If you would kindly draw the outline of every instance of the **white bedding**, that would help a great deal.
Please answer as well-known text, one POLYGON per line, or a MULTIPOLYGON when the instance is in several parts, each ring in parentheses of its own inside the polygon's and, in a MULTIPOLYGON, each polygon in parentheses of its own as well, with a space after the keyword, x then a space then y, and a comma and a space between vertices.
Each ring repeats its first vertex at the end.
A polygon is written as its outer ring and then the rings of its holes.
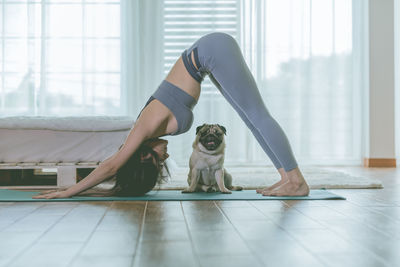
POLYGON ((0 118, 0 162, 7 163, 31 162, 33 163, 48 162, 52 163, 63 162, 97 162, 102 161, 114 154, 125 140, 135 120, 130 117, 103 117, 6 117, 0 118))
POLYGON ((0 129, 30 129, 62 131, 116 131, 129 130, 133 125, 134 121, 132 117, 125 117, 121 116, 117 117, 107 116, 100 116, 60 117, 39 117, 17 116, 12 117, 0 117, 0 129))

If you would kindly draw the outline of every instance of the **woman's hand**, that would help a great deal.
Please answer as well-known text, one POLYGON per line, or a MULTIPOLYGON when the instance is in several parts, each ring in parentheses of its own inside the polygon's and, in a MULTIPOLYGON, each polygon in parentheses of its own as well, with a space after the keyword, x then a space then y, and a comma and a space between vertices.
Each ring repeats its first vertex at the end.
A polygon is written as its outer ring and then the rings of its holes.
POLYGON ((47 199, 64 198, 68 198, 71 196, 67 194, 65 190, 61 191, 53 190, 49 190, 51 191, 46 191, 32 197, 34 199, 47 199))
POLYGON ((69 198, 97 185, 107 179, 115 175, 114 168, 110 167, 111 165, 108 163, 103 162, 94 170, 86 177, 80 181, 76 184, 64 190, 48 190, 32 197, 34 199, 44 199, 65 198, 69 198))
POLYGON ((40 192, 39 195, 42 195, 51 193, 61 191, 59 190, 55 189, 57 190, 49 190, 40 192))

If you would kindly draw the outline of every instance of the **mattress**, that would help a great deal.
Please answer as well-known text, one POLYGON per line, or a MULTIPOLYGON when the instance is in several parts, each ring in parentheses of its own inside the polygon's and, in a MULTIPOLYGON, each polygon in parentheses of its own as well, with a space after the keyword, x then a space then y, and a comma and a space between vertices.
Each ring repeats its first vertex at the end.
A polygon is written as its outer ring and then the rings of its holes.
POLYGON ((134 119, 131 117, 100 116, 82 117, 35 117, 19 116, 17 117, 0 117, 0 163, 66 163, 89 162, 101 162, 113 155, 124 142, 128 134, 134 123, 134 119))

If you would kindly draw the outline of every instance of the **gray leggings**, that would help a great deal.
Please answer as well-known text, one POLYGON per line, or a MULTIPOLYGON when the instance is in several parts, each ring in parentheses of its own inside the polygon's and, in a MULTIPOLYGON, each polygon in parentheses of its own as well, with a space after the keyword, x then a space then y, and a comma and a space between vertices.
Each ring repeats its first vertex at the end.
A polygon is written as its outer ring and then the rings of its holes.
POLYGON ((202 37, 193 44, 189 49, 185 50, 182 56, 185 65, 191 76, 200 83, 205 75, 209 75, 211 80, 244 121, 266 153, 270 158, 277 169, 283 167, 285 171, 289 171, 297 167, 297 163, 294 156, 287 138, 283 130, 270 114, 265 105, 260 94, 255 81, 244 59, 240 49, 237 43, 233 37, 224 33, 215 32, 202 37), (194 66, 190 56, 192 50, 198 70, 194 66))

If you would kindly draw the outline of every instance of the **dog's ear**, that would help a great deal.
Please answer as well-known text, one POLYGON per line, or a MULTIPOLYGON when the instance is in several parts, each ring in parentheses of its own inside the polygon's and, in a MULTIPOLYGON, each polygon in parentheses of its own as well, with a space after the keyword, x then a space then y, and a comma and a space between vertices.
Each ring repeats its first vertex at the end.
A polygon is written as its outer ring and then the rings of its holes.
POLYGON ((222 130, 225 135, 226 135, 226 128, 224 126, 217 124, 222 130))
POLYGON ((197 135, 201 128, 202 128, 206 125, 204 124, 202 125, 197 127, 196 130, 196 135, 197 135))

